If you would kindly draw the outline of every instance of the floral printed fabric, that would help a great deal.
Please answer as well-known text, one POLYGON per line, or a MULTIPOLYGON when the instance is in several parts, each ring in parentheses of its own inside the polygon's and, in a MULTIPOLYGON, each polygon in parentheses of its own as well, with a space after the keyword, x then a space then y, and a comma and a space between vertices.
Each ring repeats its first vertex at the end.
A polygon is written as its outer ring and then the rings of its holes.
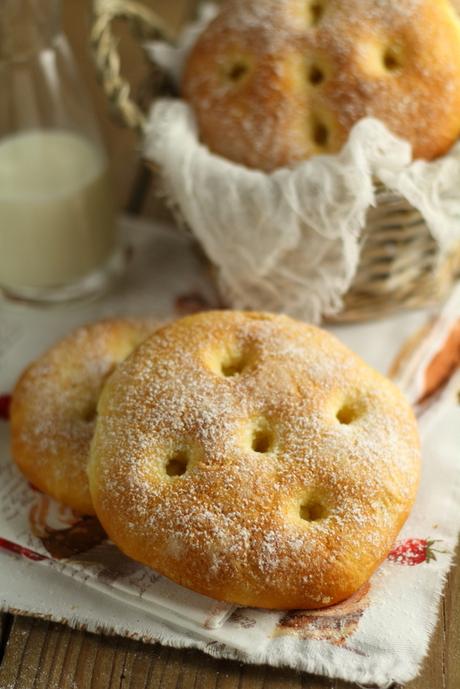
MULTIPOLYGON (((81 520, 31 488, 12 467, 8 452, 8 425, 6 417, 0 423, 0 607, 43 616, 88 628, 181 647, 192 646, 219 657, 232 657, 248 662, 280 665, 366 684, 388 686, 395 682, 404 683, 414 677, 428 648, 447 571, 450 567, 460 525, 460 477, 458 449, 460 445, 460 374, 454 371, 442 387, 424 400, 427 368, 443 348, 460 316, 460 292, 459 288, 429 331, 399 369, 398 380, 405 388, 419 415, 423 450, 423 478, 416 506, 385 563, 367 585, 346 602, 322 611, 268 611, 244 609, 233 610, 160 581, 156 574, 126 559, 105 539, 94 520, 81 520)), ((45 333, 50 342, 74 325, 77 314, 80 322, 120 308, 118 294, 91 306, 92 311, 40 314, 40 321, 23 311, 21 316, 27 335, 23 341, 27 352, 13 340, 19 335, 6 315, 2 323, 5 332, 17 333, 1 341, 5 366, 0 371, 0 393, 7 394, 11 387, 10 370, 19 371, 45 343, 36 344, 45 333)), ((413 329, 425 322, 425 314, 404 315, 376 323, 336 329, 336 334, 370 361, 384 369, 413 329)), ((175 250, 181 254, 181 279, 196 290, 196 266, 186 263, 187 247, 178 243, 175 250)), ((123 310, 130 312, 133 305, 139 306, 140 292, 136 289, 123 295, 123 310)), ((159 235, 156 246, 161 257, 161 242, 171 242, 170 234, 159 235)), ((174 293, 166 297, 165 285, 164 303, 174 304, 174 293)), ((145 293, 145 304, 150 306, 151 294, 145 293)), ((140 250, 139 261, 146 253, 140 250)))

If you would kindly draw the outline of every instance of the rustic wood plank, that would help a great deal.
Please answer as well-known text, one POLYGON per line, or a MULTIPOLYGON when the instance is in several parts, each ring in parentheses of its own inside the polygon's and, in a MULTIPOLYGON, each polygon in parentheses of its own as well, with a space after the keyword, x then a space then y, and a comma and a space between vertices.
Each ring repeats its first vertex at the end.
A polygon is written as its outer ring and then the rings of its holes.
POLYGON ((446 595, 443 601, 443 620, 445 632, 444 662, 446 685, 448 689, 452 687, 456 688, 460 687, 460 545, 456 553, 456 566, 451 572, 449 578, 449 584, 446 591, 446 595))
POLYGON ((445 682, 444 671, 445 635, 444 622, 442 612, 431 641, 430 651, 423 664, 423 668, 421 674, 413 681, 406 685, 406 689, 455 689, 453 685, 448 688, 445 682))
POLYGON ((0 687, 11 689, 160 689, 343 689, 346 685, 325 678, 313 677, 287 670, 245 665, 235 662, 215 659, 193 650, 180 650, 165 648, 158 645, 150 646, 125 639, 101 637, 40 620, 16 617, 7 645, 4 661, 0 668, 0 687))
POLYGON ((437 626, 431 642, 429 654, 425 660, 422 672, 419 677, 407 685, 406 689, 458 689, 460 683, 460 544, 456 552, 456 565, 450 572, 446 586, 445 594, 441 603, 441 610, 437 626))

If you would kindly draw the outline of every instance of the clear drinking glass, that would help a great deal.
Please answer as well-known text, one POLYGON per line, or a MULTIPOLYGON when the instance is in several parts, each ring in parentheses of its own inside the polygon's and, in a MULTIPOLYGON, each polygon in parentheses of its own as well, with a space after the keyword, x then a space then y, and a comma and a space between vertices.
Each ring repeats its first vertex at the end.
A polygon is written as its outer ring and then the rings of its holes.
POLYGON ((53 302, 82 297, 105 288, 111 278, 121 270, 123 261, 117 231, 106 156, 91 105, 79 76, 68 42, 60 29, 60 0, 0 0, 0 290, 5 297, 34 301, 53 302))

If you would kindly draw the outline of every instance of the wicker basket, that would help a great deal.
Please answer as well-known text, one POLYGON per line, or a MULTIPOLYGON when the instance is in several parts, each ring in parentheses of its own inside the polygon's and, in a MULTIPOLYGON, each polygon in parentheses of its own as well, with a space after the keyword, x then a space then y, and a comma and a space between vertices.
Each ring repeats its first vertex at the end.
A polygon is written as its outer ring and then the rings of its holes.
MULTIPOLYGON (((445 295, 460 272, 460 245, 450 254, 441 253, 421 214, 402 197, 381 185, 377 188, 377 205, 368 212, 367 223, 363 233, 360 263, 353 284, 344 299, 344 310, 334 319, 341 321, 363 320, 384 315, 400 309, 422 307, 436 302, 445 295)), ((140 40, 160 38, 173 42, 173 34, 154 12, 145 6, 129 0, 95 0, 91 40, 97 66, 105 92, 115 112, 125 125, 142 133, 146 116, 131 94, 130 86, 122 76, 118 45, 112 29, 114 19, 125 19, 131 23, 133 34, 140 40)), ((159 87, 154 95, 161 95, 164 91, 159 87)))

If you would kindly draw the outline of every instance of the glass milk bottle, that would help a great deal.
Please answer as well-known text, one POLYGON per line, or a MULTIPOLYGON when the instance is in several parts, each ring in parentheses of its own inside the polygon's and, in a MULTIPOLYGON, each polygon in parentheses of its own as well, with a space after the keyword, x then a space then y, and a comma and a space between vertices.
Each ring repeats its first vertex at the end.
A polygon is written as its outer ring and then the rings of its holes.
POLYGON ((0 0, 0 292, 6 297, 32 301, 53 302, 82 297, 101 290, 121 268, 122 260, 117 234, 106 158, 92 111, 68 44, 60 29, 60 0, 0 0))

